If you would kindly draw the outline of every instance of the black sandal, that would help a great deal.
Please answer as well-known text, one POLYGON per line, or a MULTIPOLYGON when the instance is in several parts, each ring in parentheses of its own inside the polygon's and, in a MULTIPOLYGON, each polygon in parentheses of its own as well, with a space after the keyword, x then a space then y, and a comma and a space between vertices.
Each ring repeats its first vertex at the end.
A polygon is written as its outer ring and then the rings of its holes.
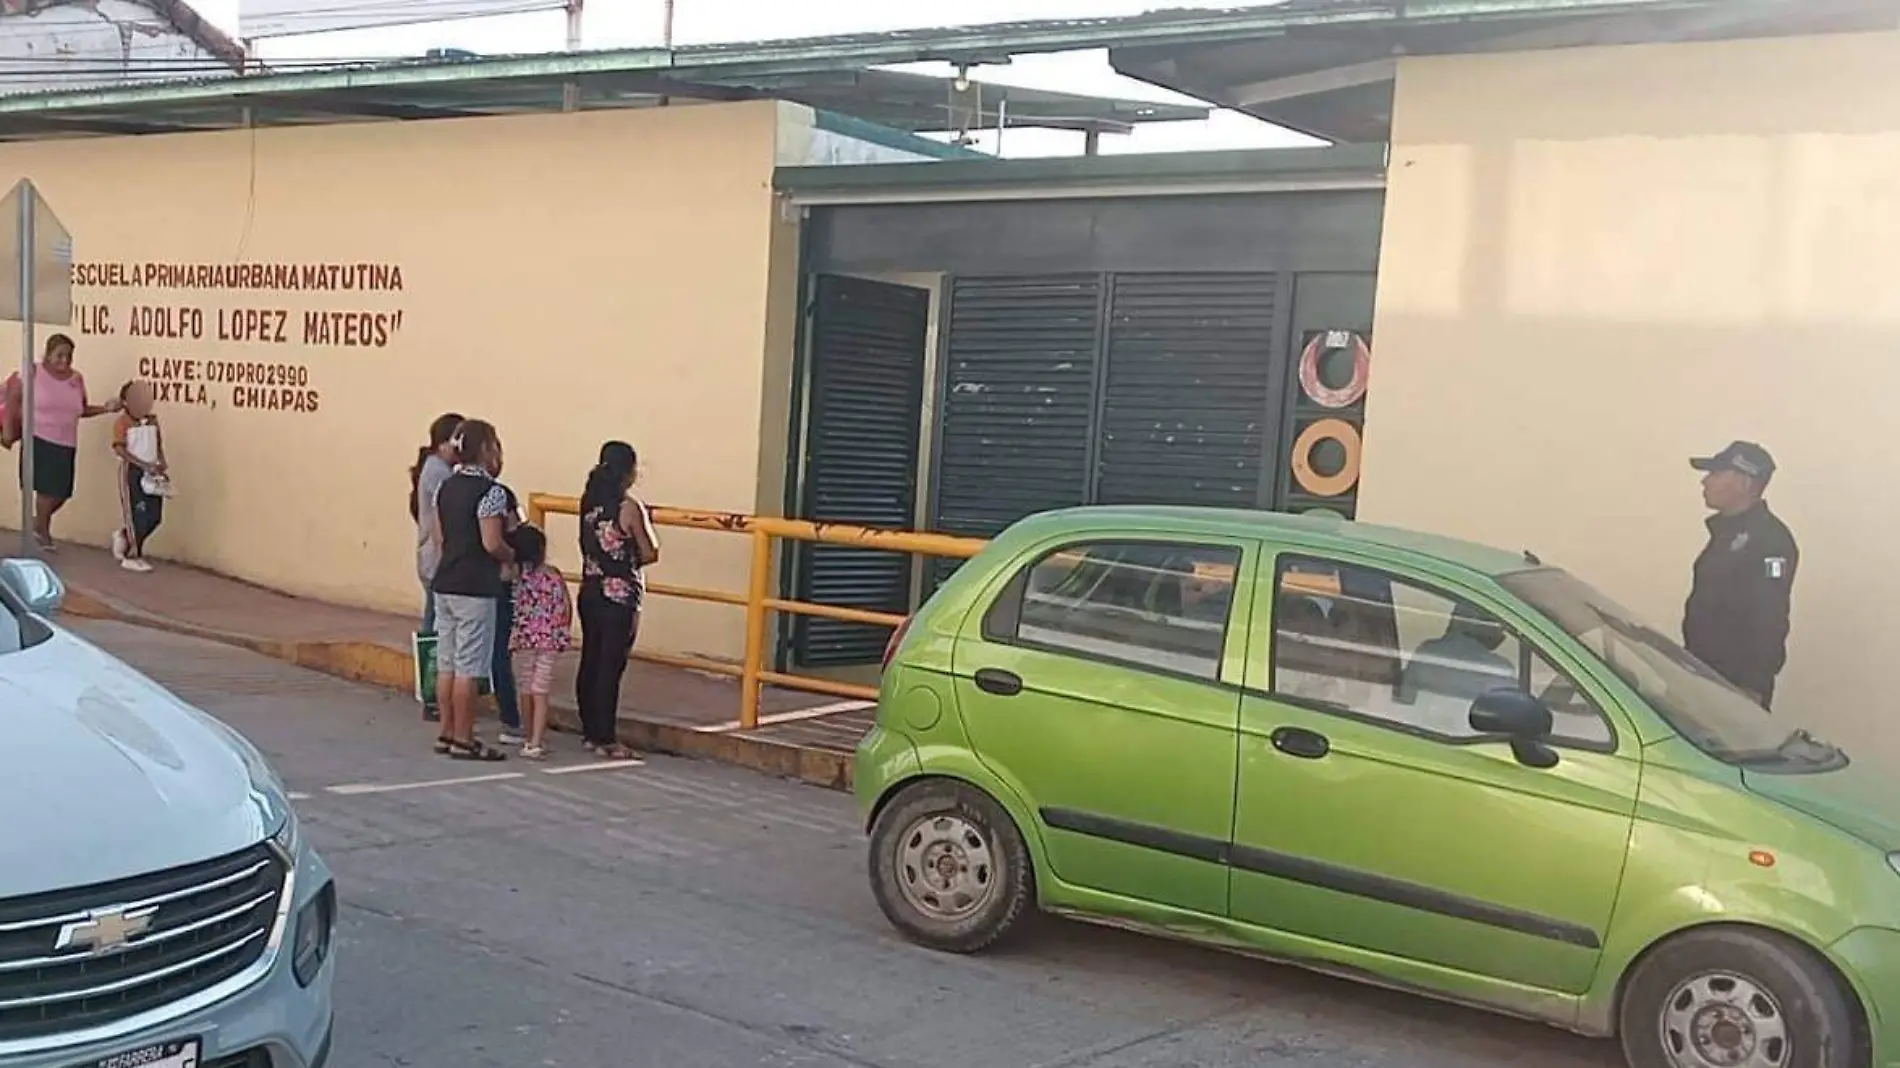
POLYGON ((442 755, 446 756, 450 753, 453 743, 451 739, 445 736, 437 738, 434 744, 434 752, 438 755, 442 755))
POLYGON ((468 742, 450 741, 448 755, 453 761, 500 762, 507 759, 506 753, 477 741, 468 742))

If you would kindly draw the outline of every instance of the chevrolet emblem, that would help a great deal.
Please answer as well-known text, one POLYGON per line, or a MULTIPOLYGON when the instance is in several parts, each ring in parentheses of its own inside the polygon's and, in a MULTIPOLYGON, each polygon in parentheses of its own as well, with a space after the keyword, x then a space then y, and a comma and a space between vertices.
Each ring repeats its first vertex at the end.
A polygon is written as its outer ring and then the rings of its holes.
POLYGON ((151 928, 157 911, 156 906, 129 910, 121 907, 91 910, 85 919, 68 922, 60 928, 54 948, 56 952, 77 948, 88 949, 94 956, 119 949, 151 928))

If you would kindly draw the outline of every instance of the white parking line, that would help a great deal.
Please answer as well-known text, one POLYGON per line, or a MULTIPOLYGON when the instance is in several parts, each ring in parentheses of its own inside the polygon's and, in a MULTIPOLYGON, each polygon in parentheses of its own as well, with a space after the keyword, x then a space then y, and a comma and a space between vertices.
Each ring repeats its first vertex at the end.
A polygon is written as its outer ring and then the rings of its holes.
MULTIPOLYGON (((876 702, 853 699, 804 709, 759 716, 758 720, 759 726, 765 726, 821 718, 829 715, 875 707, 876 702)), ((695 727, 697 733, 724 733, 740 729, 742 725, 738 719, 724 723, 695 727)))
POLYGON ((543 775, 565 775, 581 773, 621 770, 646 766, 644 760, 633 759, 621 761, 604 761, 599 763, 540 769, 543 775))
POLYGON ((405 783, 385 784, 362 783, 337 785, 326 787, 328 793, 343 796, 355 796, 390 793, 524 778, 526 773, 510 772, 457 778, 405 783))

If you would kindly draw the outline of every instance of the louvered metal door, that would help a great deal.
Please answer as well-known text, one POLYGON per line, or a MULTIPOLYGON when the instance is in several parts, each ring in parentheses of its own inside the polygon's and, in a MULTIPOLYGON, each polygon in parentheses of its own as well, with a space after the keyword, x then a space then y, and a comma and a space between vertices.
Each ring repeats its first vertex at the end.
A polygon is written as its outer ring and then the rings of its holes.
POLYGON ((1246 508, 1258 505, 1272 484, 1264 450, 1277 436, 1273 352, 1276 336, 1276 276, 1269 273, 1170 274, 1110 275, 1110 303, 1099 431, 1099 451, 1091 502, 1106 504, 1167 504, 1246 508))
MULTIPOLYGON (((1103 289, 1098 275, 957 278, 952 284, 933 462, 932 529, 948 533, 988 538, 1032 512, 1086 502, 1089 487, 1103 289)), ((956 569, 959 561, 938 559, 929 574, 931 589, 956 569)))
POLYGON ((935 467, 934 529, 949 533, 988 537, 1029 513, 1083 502, 1087 499, 1094 414, 1102 288, 1099 275, 957 278, 952 288, 935 467))
MULTIPOLYGON (((922 398, 930 295, 927 290, 842 276, 817 276, 814 294, 802 516, 811 520, 901 528, 914 526, 922 398)), ((796 594, 800 600, 896 613, 909 611, 913 560, 902 554, 828 546, 805 546, 798 554, 796 594)), ((798 665, 812 667, 875 664, 889 636, 888 628, 800 616, 792 624, 793 655, 798 665)))

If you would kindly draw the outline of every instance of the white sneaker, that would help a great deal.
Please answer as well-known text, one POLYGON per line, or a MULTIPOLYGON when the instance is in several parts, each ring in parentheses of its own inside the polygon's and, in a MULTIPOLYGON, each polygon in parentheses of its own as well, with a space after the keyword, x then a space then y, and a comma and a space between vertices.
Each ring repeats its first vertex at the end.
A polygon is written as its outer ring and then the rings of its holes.
POLYGON ((137 573, 148 573, 153 571, 152 564, 141 558, 128 558, 121 561, 121 565, 124 570, 137 573))
POLYGON ((114 559, 122 562, 126 560, 129 549, 129 540, 126 533, 122 528, 114 531, 111 548, 114 559))
POLYGON ((525 737, 517 731, 504 729, 498 733, 498 743, 507 746, 522 746, 525 742, 525 737))

